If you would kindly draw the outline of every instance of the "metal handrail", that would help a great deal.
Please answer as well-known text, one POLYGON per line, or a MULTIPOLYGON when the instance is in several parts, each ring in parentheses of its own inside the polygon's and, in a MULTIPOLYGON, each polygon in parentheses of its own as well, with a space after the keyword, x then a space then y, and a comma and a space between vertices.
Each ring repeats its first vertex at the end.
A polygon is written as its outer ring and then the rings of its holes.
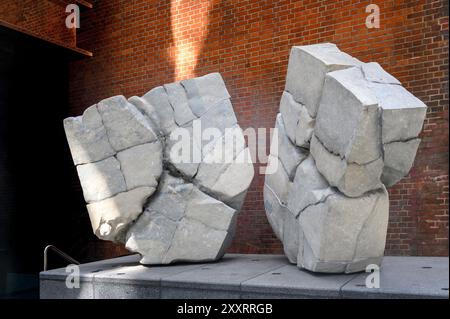
POLYGON ((79 265, 80 264, 78 261, 71 257, 70 256, 59 249, 52 245, 47 245, 44 250, 44 271, 47 271, 48 261, 48 251, 51 250, 55 251, 57 253, 67 261, 73 264, 79 265))

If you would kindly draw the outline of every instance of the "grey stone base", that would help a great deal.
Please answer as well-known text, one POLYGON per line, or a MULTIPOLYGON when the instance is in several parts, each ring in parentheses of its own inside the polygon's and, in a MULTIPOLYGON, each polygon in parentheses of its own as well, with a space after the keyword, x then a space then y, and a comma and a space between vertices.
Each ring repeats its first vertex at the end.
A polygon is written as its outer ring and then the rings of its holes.
POLYGON ((219 262, 199 264, 185 264, 147 267, 139 264, 139 255, 133 255, 80 265, 80 288, 70 289, 66 287, 67 272, 63 268, 40 273, 40 299, 67 298, 96 299, 147 298, 177 299, 200 298, 232 299, 263 298, 449 298, 449 259, 442 257, 385 257, 380 272, 380 288, 366 288, 367 273, 349 274, 317 274, 301 270, 290 264, 284 256, 274 255, 244 255, 228 254, 219 262))

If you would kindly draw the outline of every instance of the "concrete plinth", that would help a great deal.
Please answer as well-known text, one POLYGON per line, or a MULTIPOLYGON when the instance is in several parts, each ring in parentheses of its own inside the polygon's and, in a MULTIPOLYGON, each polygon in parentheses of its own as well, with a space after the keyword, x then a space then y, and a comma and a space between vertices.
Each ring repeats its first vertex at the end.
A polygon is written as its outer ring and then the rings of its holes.
POLYGON ((219 262, 198 264, 182 264, 166 266, 144 266, 139 264, 139 255, 133 255, 80 265, 80 288, 67 288, 66 279, 69 274, 64 267, 40 273, 40 299, 49 299, 58 298, 71 299, 75 298, 84 299, 154 298, 168 299, 211 298, 228 298, 233 299, 262 298, 449 298, 449 259, 442 257, 385 257, 380 272, 380 288, 367 288, 365 284, 368 273, 349 274, 318 274, 300 270, 295 265, 291 265, 284 256, 274 255, 248 255, 228 254, 219 262))

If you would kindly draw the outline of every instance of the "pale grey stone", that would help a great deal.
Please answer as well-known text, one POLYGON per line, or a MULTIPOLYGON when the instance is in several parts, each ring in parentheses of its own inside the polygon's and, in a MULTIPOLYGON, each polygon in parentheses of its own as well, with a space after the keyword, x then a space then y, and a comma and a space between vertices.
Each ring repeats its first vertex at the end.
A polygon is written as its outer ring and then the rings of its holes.
POLYGON ((137 109, 134 105, 130 103, 122 96, 116 96, 100 101, 98 104, 98 109, 103 121, 103 125, 105 126, 109 141, 112 146, 117 152, 136 145, 152 142, 156 140, 156 135, 151 126, 147 118, 141 113, 137 109))
POLYGON ((161 132, 165 135, 167 135, 177 127, 174 117, 174 111, 170 103, 169 98, 165 89, 161 85, 151 90, 145 94, 142 98, 143 99, 153 106, 154 110, 158 115, 160 128, 161 132))
POLYGON ((288 196, 290 189, 292 183, 289 180, 289 178, 283 166, 277 157, 269 155, 268 161, 265 178, 265 184, 275 193, 277 197, 283 204, 287 204, 288 200, 288 196))
POLYGON ((245 149, 246 145, 244 135, 242 130, 237 124, 232 127, 226 127, 224 133, 219 137, 213 135, 209 136, 209 142, 203 147, 202 154, 202 162, 207 164, 212 163, 230 163, 245 149))
MULTIPOLYGON (((383 188, 379 191, 370 193, 362 197, 356 198, 348 198, 337 193, 330 197, 324 202, 306 208, 299 217, 300 226, 304 234, 304 254, 299 266, 312 271, 329 272, 341 272, 346 271, 347 265, 365 258, 378 258, 383 255, 387 225, 388 208, 389 204, 387 191, 383 188)), ((349 266, 347 270, 358 271, 364 270, 349 266)))
POLYGON ((418 137, 421 131, 426 114, 426 105, 401 86, 395 85, 372 83, 371 88, 377 97, 380 108, 382 113, 381 117, 382 137, 382 142, 386 144, 395 141, 402 141, 418 137))
POLYGON ((185 182, 182 178, 172 176, 165 172, 161 177, 157 193, 151 198, 146 208, 147 211, 153 212, 157 212, 174 221, 179 221, 185 214, 186 206, 194 187, 193 184, 185 182))
POLYGON ((160 140, 155 142, 139 145, 122 151, 117 154, 117 158, 120 163, 120 168, 124 176, 127 187, 128 190, 142 186, 147 186, 156 187, 158 184, 158 180, 162 172, 162 148, 160 140))
POLYGON ((289 138, 293 144, 296 144, 296 136, 297 126, 299 121, 301 110, 302 105, 294 100, 292 94, 286 91, 284 91, 281 98, 280 105, 280 111, 284 125, 286 134, 289 138))
POLYGON ((120 169, 120 164, 115 157, 109 157, 109 158, 96 162, 77 166, 77 171, 83 191, 85 201, 89 203, 99 201, 113 196, 121 192, 127 191, 126 185, 124 177, 120 169))
POLYGON ((296 140, 296 145, 301 147, 308 148, 309 148, 310 142, 314 129, 315 123, 315 119, 311 118, 308 113, 304 107, 301 107, 300 112, 295 138, 296 140))
POLYGON ((164 87, 166 91, 171 105, 174 111, 174 118, 177 125, 182 126, 188 123, 197 118, 193 113, 189 106, 188 99, 186 92, 183 86, 178 82, 169 84, 165 84, 164 87))
POLYGON ((221 257, 219 253, 226 238, 227 231, 211 228, 200 222, 189 218, 183 218, 178 224, 170 247, 164 258, 163 263, 170 263, 184 261, 193 261, 198 262, 213 261, 221 257))
POLYGON ((352 197, 358 197, 369 191, 380 188, 382 185, 380 178, 383 171, 383 159, 380 157, 373 161, 362 165, 355 163, 349 163, 344 159, 329 152, 314 134, 311 143, 311 154, 313 155, 318 171, 326 178, 330 185, 336 187, 347 196, 352 197))
POLYGON ((90 163, 102 160, 115 154, 115 152, 109 143, 108 138, 96 105, 93 105, 85 110, 82 116, 66 118, 64 121, 64 127, 73 160, 75 165, 90 163))
POLYGON ((159 136, 163 134, 163 133, 160 129, 161 123, 160 125, 160 120, 158 114, 155 109, 155 107, 147 102, 147 101, 140 97, 134 96, 133 96, 128 99, 128 102, 134 105, 148 120, 150 125, 155 133, 159 136))
POLYGON ((370 82, 388 84, 394 84, 401 85, 401 83, 394 77, 385 71, 378 63, 374 62, 371 62, 367 63, 362 63, 361 66, 362 71, 366 80, 370 82))
POLYGON ((248 148, 245 148, 236 158, 233 163, 230 163, 211 188, 208 189, 208 193, 213 194, 216 198, 225 203, 232 208, 239 209, 244 199, 246 193, 253 179, 254 173, 253 163, 251 161, 251 156, 248 148))
MULTIPOLYGON (((233 128, 237 124, 237 120, 234 112, 233 107, 229 99, 219 101, 200 117, 200 123, 202 132, 209 128, 218 129, 224 135, 226 128, 233 128)), ((203 146, 209 142, 207 141, 203 141, 203 146)))
POLYGON ((160 187, 157 194, 150 199, 145 212, 130 229, 127 234, 127 248, 143 255, 141 263, 148 264, 164 264, 179 261, 189 261, 214 260, 222 255, 230 243, 229 234, 234 231, 234 226, 236 211, 223 203, 205 194, 192 184, 186 183, 183 179, 164 174, 161 179, 160 187), (205 241, 209 238, 216 242, 211 245, 205 241), (191 252, 197 250, 206 252, 191 252))
POLYGON ((143 264, 159 264, 163 263, 163 259, 169 248, 177 226, 177 223, 161 214, 156 212, 145 211, 139 218, 136 223, 132 225, 127 233, 126 243, 126 247, 129 251, 142 253, 143 256, 140 262, 143 264))
MULTIPOLYGON (((412 165, 418 144, 403 146, 402 161, 406 166, 401 170, 395 169, 392 158, 389 164, 384 163, 386 155, 384 151, 386 144, 405 141, 416 138, 421 129, 426 110, 426 106, 402 87, 393 77, 388 74, 377 64, 362 65, 361 70, 356 67, 327 74, 314 133, 325 149, 335 156, 314 150, 313 156, 323 156, 316 159, 319 169, 333 186, 337 186, 345 194, 353 197, 362 195, 366 191, 378 188, 380 172, 383 172, 383 182, 390 186, 406 175, 412 165), (350 188, 356 189, 362 186, 361 191, 354 191, 350 188), (331 165, 324 158, 329 157, 331 165), (336 170, 330 166, 341 168, 336 170)), ((395 153, 389 151, 388 157, 395 153)))
POLYGON ((294 215, 289 211, 284 215, 283 226, 283 246, 284 252, 290 263, 296 264, 299 250, 300 246, 300 229, 298 225, 298 221, 294 215))
POLYGON ((412 167, 414 160, 416 154, 421 140, 418 138, 403 142, 392 142, 384 145, 384 165, 383 172, 381 178, 382 182, 388 187, 393 185, 406 176, 412 167))
POLYGON ((278 113, 275 127, 278 131, 278 138, 273 137, 271 148, 271 154, 274 156, 278 156, 288 175, 290 180, 293 180, 297 166, 306 158, 307 154, 306 152, 293 144, 292 143, 287 136, 285 128, 281 114, 278 113), (277 144, 277 148, 273 146, 277 144))
POLYGON ((343 191, 343 193, 350 197, 355 197, 363 195, 366 191, 370 191, 378 189, 382 187, 380 172, 383 168, 383 161, 381 157, 372 162, 362 165, 352 163, 348 164, 347 169, 340 184, 338 188, 343 191))
POLYGON ((266 215, 271 226, 277 238, 283 241, 283 234, 284 222, 286 215, 290 213, 288 210, 286 205, 278 198, 276 193, 265 183, 263 192, 264 196, 264 204, 266 215))
POLYGON ((309 114, 305 106, 295 101, 292 95, 288 92, 284 90, 280 104, 280 112, 282 116, 283 122, 285 125, 286 132, 292 143, 298 146, 308 148, 312 134, 314 129, 315 121, 309 114))
POLYGON ((314 133, 319 139, 328 151, 357 164, 364 164, 373 161, 381 156, 380 142, 380 130, 377 98, 367 85, 360 68, 355 67, 339 71, 328 73, 326 76, 323 93, 317 115, 314 133))
POLYGON ((204 188, 211 190, 221 175, 225 172, 227 168, 235 162, 240 153, 245 149, 245 139, 242 130, 239 126, 235 126, 232 128, 227 128, 224 134, 218 138, 216 137, 212 139, 210 143, 206 144, 203 148, 202 155, 202 160, 198 168, 198 171, 195 177, 196 181, 204 188))
POLYGON ((352 264, 347 266, 348 268, 352 268, 352 271, 346 271, 351 272, 365 270, 367 264, 363 264, 365 260, 376 259, 379 261, 375 263, 380 265, 384 250, 386 240, 386 236, 385 232, 388 226, 389 212, 389 198, 386 189, 382 189, 383 194, 379 194, 379 196, 372 211, 365 222, 358 235, 355 252, 353 257, 352 264), (363 268, 356 268, 360 263, 363 268))
POLYGON ((313 158, 310 156, 298 166, 294 180, 290 189, 287 204, 288 208, 293 215, 297 217, 301 214, 301 212, 309 206, 325 201, 328 197, 334 193, 328 183, 318 171, 313 158))
POLYGON ((343 69, 360 64, 361 62, 338 49, 335 44, 327 43, 304 46, 296 46, 292 47, 289 59, 285 90, 292 94, 296 101, 305 105, 311 117, 315 117, 319 106, 319 102, 321 97, 325 75, 329 72, 343 69))
POLYGON ((235 212, 233 215, 228 228, 225 238, 219 251, 216 259, 220 259, 224 256, 228 249, 232 244, 236 232, 238 215, 245 198, 246 194, 240 199, 242 202, 238 205, 236 205, 240 207, 235 208, 235 212))
MULTIPOLYGON (((174 129, 166 140, 165 152, 165 157, 172 166, 186 177, 191 179, 196 175, 199 168, 200 163, 204 162, 203 158, 213 147, 217 139, 218 143, 227 130, 238 131, 237 135, 239 139, 243 139, 242 131, 237 124, 237 120, 234 113, 233 108, 229 100, 224 100, 209 109, 200 119, 196 119, 187 126, 174 129), (218 136, 213 137, 213 141, 209 140, 208 132, 218 134, 218 136)), ((235 153, 240 150, 236 148, 235 153)), ((223 154, 229 155, 225 151, 223 154)))
POLYGON ((201 145, 201 141, 194 140, 193 130, 192 127, 178 127, 172 131, 170 135, 165 140, 164 156, 166 163, 172 167, 185 177, 191 179, 197 174, 198 168, 201 162, 201 156, 202 152, 201 145))
POLYGON ((227 231, 229 230, 236 211, 223 203, 207 195, 196 188, 194 188, 191 194, 191 197, 186 207, 185 216, 190 219, 198 221, 211 228, 227 231))
POLYGON ((93 231, 98 238, 105 240, 110 240, 123 242, 125 233, 131 222, 132 222, 142 213, 144 204, 147 200, 154 192, 156 188, 148 187, 142 187, 121 193, 113 197, 97 202, 88 204, 87 207, 93 231))
POLYGON ((192 111, 197 117, 201 117, 210 108, 222 101, 231 98, 219 73, 212 73, 204 76, 181 81, 181 85, 185 88, 189 104, 192 111))
MULTIPOLYGON (((336 187, 340 184, 342 180, 348 165, 346 161, 339 156, 331 153, 326 149, 318 138, 314 134, 311 141, 311 154, 313 157, 318 170, 326 179, 329 184, 336 187)), ((381 170, 380 173, 381 176, 381 170)))

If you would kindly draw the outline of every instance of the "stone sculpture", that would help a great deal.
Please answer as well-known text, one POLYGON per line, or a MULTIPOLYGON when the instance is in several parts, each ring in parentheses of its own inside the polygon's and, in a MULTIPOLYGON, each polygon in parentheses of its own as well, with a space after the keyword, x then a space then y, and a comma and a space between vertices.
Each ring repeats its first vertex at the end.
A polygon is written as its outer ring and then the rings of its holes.
POLYGON ((167 264, 179 261, 213 261, 222 257, 233 236, 237 215, 253 177, 254 171, 241 129, 238 124, 230 100, 230 96, 219 73, 213 73, 204 76, 156 87, 141 97, 134 96, 128 99, 122 96, 108 98, 86 109, 82 116, 64 119, 64 126, 72 156, 77 169, 94 234, 101 239, 124 243, 128 250, 142 254, 142 264, 167 264), (179 137, 187 136, 188 147, 188 159, 183 161, 178 158, 179 137), (205 140, 203 134, 214 128, 217 135, 205 140), (224 160, 224 153, 231 157, 231 161, 224 160), (202 135, 200 139, 195 137, 196 132, 202 135), (225 138, 234 136, 234 140, 225 138))
POLYGON ((386 188, 395 184, 407 174, 411 168, 420 142, 419 136, 426 113, 426 105, 402 87, 400 82, 385 71, 376 63, 364 63, 339 50, 334 44, 327 43, 314 45, 293 47, 290 55, 285 88, 280 103, 280 112, 277 116, 278 137, 272 140, 269 164, 275 172, 265 177, 264 200, 267 217, 276 235, 283 243, 285 253, 289 260, 300 268, 316 272, 350 273, 364 270, 368 264, 381 264, 385 246, 389 209, 389 200, 386 188))

